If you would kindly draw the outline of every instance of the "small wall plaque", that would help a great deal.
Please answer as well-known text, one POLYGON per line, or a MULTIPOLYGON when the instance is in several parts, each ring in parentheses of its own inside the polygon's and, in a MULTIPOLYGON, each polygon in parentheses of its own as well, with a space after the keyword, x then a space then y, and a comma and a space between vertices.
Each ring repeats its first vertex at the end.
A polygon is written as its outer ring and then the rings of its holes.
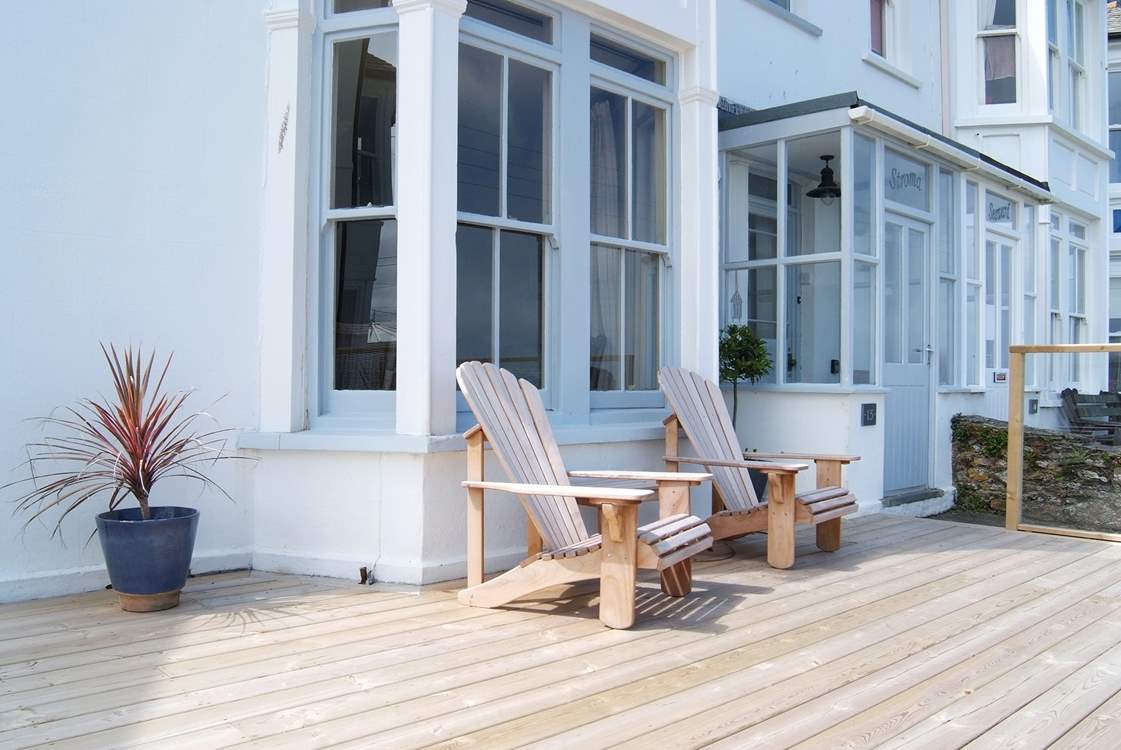
POLYGON ((861 406, 861 426, 873 426, 876 424, 877 406, 875 403, 863 403, 861 406))
POLYGON ((1003 370, 993 371, 993 383, 1003 384, 1007 382, 1008 375, 1007 371, 1003 370))

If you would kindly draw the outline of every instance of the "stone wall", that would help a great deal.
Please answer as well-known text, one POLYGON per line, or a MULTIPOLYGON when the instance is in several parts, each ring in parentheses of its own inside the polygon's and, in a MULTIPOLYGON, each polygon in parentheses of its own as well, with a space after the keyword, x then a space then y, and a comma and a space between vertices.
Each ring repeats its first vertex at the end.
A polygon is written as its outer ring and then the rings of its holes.
MULTIPOLYGON (((1097 531, 1121 532, 1121 448, 1101 445, 1086 437, 1058 431, 1029 428, 1025 430, 1023 521, 1097 531)), ((1007 473, 1007 423, 977 416, 959 414, 952 418, 953 472, 957 505, 970 510, 1000 512, 1004 511, 1007 473)))

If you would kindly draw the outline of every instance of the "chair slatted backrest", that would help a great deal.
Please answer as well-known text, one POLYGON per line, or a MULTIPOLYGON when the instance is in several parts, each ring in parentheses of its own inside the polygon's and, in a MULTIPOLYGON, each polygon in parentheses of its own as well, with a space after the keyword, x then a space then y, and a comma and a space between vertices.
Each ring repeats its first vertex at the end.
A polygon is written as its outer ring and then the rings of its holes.
MULTIPOLYGON (((458 366, 456 376, 463 394, 510 481, 517 483, 569 486, 569 479, 537 389, 525 379, 520 381, 511 373, 488 363, 468 362, 458 366)), ((544 549, 556 549, 585 540, 589 535, 574 498, 562 496, 518 496, 541 536, 544 549)))
POLYGON ((1121 427, 1121 396, 1115 393, 1102 391, 1099 395, 1079 393, 1076 389, 1067 388, 1061 394, 1064 410, 1069 421, 1075 424, 1085 424, 1093 426, 1115 422, 1121 427))
MULTIPOLYGON (((697 373, 681 368, 662 368, 659 372, 659 384, 671 409, 677 417, 695 451, 699 456, 718 460, 741 461, 744 457, 722 394, 718 386, 697 373)), ((760 505, 747 470, 728 467, 708 467, 710 472, 727 508, 731 510, 749 510, 760 505)))

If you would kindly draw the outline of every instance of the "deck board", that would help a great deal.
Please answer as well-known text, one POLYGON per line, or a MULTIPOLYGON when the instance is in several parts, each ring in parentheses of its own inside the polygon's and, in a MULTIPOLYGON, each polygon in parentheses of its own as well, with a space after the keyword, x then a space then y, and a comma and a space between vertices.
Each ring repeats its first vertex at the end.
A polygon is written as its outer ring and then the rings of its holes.
POLYGON ((583 584, 492 611, 461 607, 449 586, 394 592, 305 577, 236 572, 191 580, 179 610, 136 616, 117 611, 109 591, 0 606, 0 750, 45 746, 56 748, 377 747, 398 748, 797 747, 1047 747, 1108 748, 1121 723, 1121 544, 1005 532, 1001 529, 880 515, 847 522, 842 550, 829 554, 815 550, 812 528, 799 531, 796 567, 781 572, 765 564, 765 536, 738 541, 733 559, 696 564, 694 594, 676 601, 660 594, 655 576, 642 578, 636 627, 626 631, 606 630, 595 617, 596 586, 583 584))

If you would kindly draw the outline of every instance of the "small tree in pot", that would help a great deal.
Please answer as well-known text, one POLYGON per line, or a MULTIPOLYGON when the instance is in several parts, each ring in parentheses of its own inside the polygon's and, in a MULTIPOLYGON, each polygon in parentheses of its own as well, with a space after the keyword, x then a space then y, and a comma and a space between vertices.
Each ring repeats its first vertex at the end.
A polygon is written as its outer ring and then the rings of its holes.
POLYGON ((112 584, 123 609, 130 611, 153 611, 176 606, 188 574, 200 512, 192 508, 151 505, 149 501, 155 485, 163 478, 185 477, 230 496, 203 472, 204 465, 236 457, 223 454, 225 429, 199 429, 198 421, 207 414, 185 410, 190 391, 164 392, 163 387, 171 356, 157 369, 153 351, 145 363, 140 350, 127 349, 122 353, 101 347, 114 382, 115 399, 85 399, 64 410, 64 416, 52 416, 41 419, 48 433, 41 441, 28 445, 30 476, 5 486, 29 484, 33 487, 16 500, 17 511, 29 514, 28 525, 48 512, 59 512, 52 535, 60 535, 63 519, 82 504, 98 496, 107 497, 108 510, 97 516, 97 531, 112 584), (119 508, 130 497, 136 502, 136 508, 119 508))
POLYGON ((723 329, 720 340, 720 381, 731 383, 733 396, 733 423, 736 423, 738 408, 738 384, 743 381, 754 383, 769 373, 772 368, 771 357, 764 342, 752 328, 742 325, 732 324, 723 329))

